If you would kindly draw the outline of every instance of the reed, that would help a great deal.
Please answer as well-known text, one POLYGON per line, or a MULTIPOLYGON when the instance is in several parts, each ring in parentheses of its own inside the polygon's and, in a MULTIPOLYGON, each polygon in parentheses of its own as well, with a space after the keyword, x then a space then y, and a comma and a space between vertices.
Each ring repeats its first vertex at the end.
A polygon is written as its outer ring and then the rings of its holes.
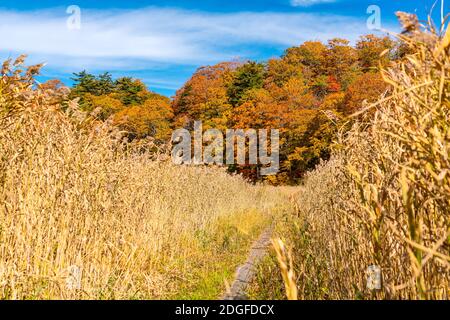
MULTIPOLYGON (((155 151, 156 146, 149 143, 135 147, 124 142, 122 135, 107 122, 96 121, 95 115, 82 112, 75 101, 64 103, 65 89, 52 89, 36 85, 33 79, 40 66, 23 68, 24 56, 14 61, 4 62, 0 80, 0 299, 126 299, 175 297, 182 289, 194 290, 204 277, 227 261, 231 269, 245 258, 247 247, 271 221, 272 207, 280 203, 277 194, 267 187, 250 185, 239 176, 231 176, 220 168, 190 167, 176 166, 155 151)), ((219 296, 223 281, 232 271, 223 269, 224 279, 218 281, 214 292, 219 296)))
MULTIPOLYGON (((397 13, 406 30, 398 36, 408 53, 382 72, 384 79, 391 87, 390 91, 375 104, 362 106, 362 110, 353 116, 353 129, 337 137, 333 159, 320 165, 306 177, 305 183, 297 197, 298 216, 291 216, 286 223, 278 228, 278 234, 292 250, 299 299, 448 299, 450 291, 450 47, 450 27, 438 29, 431 24, 422 27, 414 15, 397 13), (367 286, 368 266, 380 266, 382 281, 380 290, 373 290, 367 286)), ((279 281, 261 281, 259 290, 277 295, 283 281, 281 277, 274 275, 273 262, 266 269, 267 276, 279 281)), ((281 273, 285 275, 285 265, 281 263, 281 273)))

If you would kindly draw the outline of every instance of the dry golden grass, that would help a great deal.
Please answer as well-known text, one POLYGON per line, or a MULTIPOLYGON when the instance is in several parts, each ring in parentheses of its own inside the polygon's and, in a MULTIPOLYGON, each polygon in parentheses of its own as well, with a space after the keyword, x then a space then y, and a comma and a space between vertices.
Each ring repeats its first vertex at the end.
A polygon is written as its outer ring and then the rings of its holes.
MULTIPOLYGON (((349 132, 339 138, 333 158, 309 174, 297 199, 298 217, 292 217, 278 231, 293 252, 299 299, 448 299, 450 292, 450 28, 441 32, 431 27, 424 31, 412 16, 400 14, 401 19, 409 30, 398 37, 408 46, 410 54, 383 72, 384 78, 392 87, 392 92, 376 104, 365 107, 349 132), (370 265, 379 265, 382 271, 382 290, 368 290, 366 283, 367 277, 366 270, 370 265), (368 115, 367 110, 375 110, 368 115)), ((280 297, 279 284, 261 279, 256 290, 266 292, 264 298, 280 297)), ((266 272, 274 273, 273 264, 266 268, 266 272)), ((286 278, 286 267, 281 266, 282 275, 286 278)))
POLYGON ((169 161, 154 159, 154 155, 147 152, 137 152, 123 144, 119 134, 106 123, 96 123, 92 117, 79 111, 74 101, 62 108, 54 97, 65 93, 43 88, 32 89, 34 75, 38 68, 22 69, 23 57, 13 65, 4 63, 0 82, 0 299, 126 299, 175 297, 182 288, 195 287, 198 273, 214 266, 217 259, 223 259, 224 252, 236 253, 270 223, 272 207, 279 201, 276 194, 265 187, 248 185, 240 176, 231 176, 221 169, 190 167, 176 167, 169 161), (77 267, 81 274, 81 288, 76 288, 78 276, 77 267))

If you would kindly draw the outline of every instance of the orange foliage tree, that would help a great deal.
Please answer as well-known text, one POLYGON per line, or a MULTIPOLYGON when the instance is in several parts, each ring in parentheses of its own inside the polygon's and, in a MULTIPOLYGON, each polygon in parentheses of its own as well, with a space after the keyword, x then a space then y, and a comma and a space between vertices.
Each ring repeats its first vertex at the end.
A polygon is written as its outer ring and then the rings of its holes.
MULTIPOLYGON (((395 43, 387 37, 363 36, 354 47, 346 39, 331 39, 327 44, 317 41, 306 42, 299 46, 290 48, 278 59, 271 59, 264 64, 254 62, 236 63, 224 63, 200 68, 177 93, 172 103, 175 115, 175 125, 191 129, 193 120, 202 120, 206 128, 279 129, 281 136, 281 172, 275 177, 270 178, 271 183, 284 183, 295 182, 318 163, 320 159, 326 159, 330 153, 329 149, 338 129, 342 129, 345 117, 360 109, 364 103, 376 100, 387 88, 378 71, 378 66, 387 64, 395 55, 395 43)), ((254 179, 256 167, 232 168, 254 179)))
POLYGON ((94 76, 84 71, 75 75, 75 85, 71 93, 71 98, 77 98, 81 100, 81 106, 87 111, 91 111, 102 121, 109 119, 122 130, 126 132, 130 140, 150 137, 156 139, 156 141, 165 142, 170 139, 172 122, 174 116, 170 99, 156 93, 149 91, 142 81, 128 77, 123 77, 114 81, 108 72, 98 76, 94 76))
MULTIPOLYGON (((274 184, 296 182, 322 159, 326 159, 330 153, 330 146, 336 134, 350 120, 345 118, 362 108, 365 104, 376 100, 388 89, 379 72, 379 67, 388 64, 390 60, 402 58, 402 48, 387 37, 368 35, 360 38, 354 47, 345 39, 332 39, 325 43, 318 41, 309 41, 295 47, 288 48, 280 58, 274 58, 264 63, 251 62, 226 62, 199 68, 176 94, 172 101, 148 90, 141 81, 126 77, 115 80, 107 73, 97 76, 82 72, 75 75, 76 86, 72 89, 71 97, 80 97, 82 106, 86 109, 96 111, 100 120, 110 119, 121 129, 128 132, 131 139, 152 137, 162 142, 170 139, 171 130, 182 127, 192 130, 194 121, 202 121, 204 130, 215 128, 224 131, 228 128, 241 129, 280 129, 280 146, 281 171, 277 176, 268 178, 274 184)), ((231 168, 253 179, 258 179, 258 165, 231 168)))

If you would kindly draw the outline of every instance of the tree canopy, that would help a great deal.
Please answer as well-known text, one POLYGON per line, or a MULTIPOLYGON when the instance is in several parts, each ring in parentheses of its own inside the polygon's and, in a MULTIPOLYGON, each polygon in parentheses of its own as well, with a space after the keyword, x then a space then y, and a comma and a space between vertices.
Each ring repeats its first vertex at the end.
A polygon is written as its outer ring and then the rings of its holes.
MULTIPOLYGON (((194 121, 202 121, 204 130, 215 128, 222 130, 229 128, 242 129, 279 129, 281 134, 281 171, 277 176, 269 178, 272 183, 294 183, 319 163, 320 159, 327 159, 330 154, 330 148, 337 131, 345 128, 348 116, 356 112, 366 103, 373 102, 388 89, 379 70, 392 60, 401 58, 402 48, 389 38, 366 34, 353 46, 345 39, 332 39, 325 43, 318 41, 309 41, 295 47, 288 48, 280 58, 273 58, 264 63, 251 61, 239 62, 225 62, 199 68, 171 100, 148 90, 144 83, 139 80, 128 77, 113 79, 110 73, 106 73, 95 76, 84 71, 74 74, 74 85, 70 97, 79 97, 81 105, 88 110, 97 110, 99 119, 111 119, 134 140, 150 136, 162 141, 168 141, 172 128, 186 128, 192 130, 194 121)), ((231 167, 251 178, 257 177, 257 166, 231 167)))
POLYGON ((79 98, 82 108, 88 111, 95 111, 99 119, 104 121, 110 119, 122 130, 127 132, 128 137, 131 139, 150 137, 162 142, 166 141, 170 138, 171 132, 171 125, 173 117, 173 112, 170 99, 156 93, 149 91, 146 86, 142 81, 128 77, 123 77, 113 80, 112 76, 108 73, 104 73, 96 76, 83 71, 75 74, 73 80, 75 83, 71 91, 70 98, 79 98))
MULTIPOLYGON (((281 134, 281 154, 282 168, 279 176, 270 178, 272 183, 285 183, 294 182, 301 178, 307 170, 314 168, 321 159, 326 159, 330 153, 329 149, 338 129, 345 125, 345 118, 358 110, 365 102, 369 103, 376 100, 387 89, 378 68, 387 64, 394 54, 395 43, 387 37, 378 37, 374 35, 362 36, 354 47, 346 39, 331 39, 325 44, 318 41, 308 41, 299 46, 290 48, 279 58, 271 59, 265 63, 249 61, 241 63, 226 63, 200 68, 177 93, 172 103, 177 125, 189 128, 193 120, 201 120, 210 127, 220 128, 259 129, 279 129, 281 134)), ((254 178, 256 168, 245 167, 236 169, 254 178)))

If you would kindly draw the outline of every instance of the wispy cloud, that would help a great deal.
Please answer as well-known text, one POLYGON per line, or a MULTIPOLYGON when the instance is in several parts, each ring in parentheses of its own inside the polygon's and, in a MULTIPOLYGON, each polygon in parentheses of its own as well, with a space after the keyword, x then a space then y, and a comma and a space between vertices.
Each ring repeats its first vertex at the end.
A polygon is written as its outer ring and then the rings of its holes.
POLYGON ((64 75, 67 80, 69 73, 86 69, 92 72, 112 71, 116 75, 131 75, 147 79, 146 83, 152 87, 163 88, 169 93, 181 85, 197 66, 235 59, 256 59, 267 58, 289 46, 298 45, 307 40, 326 40, 336 37, 342 37, 355 41, 361 33, 369 33, 364 17, 358 18, 326 14, 299 13, 251 12, 220 13, 151 7, 138 10, 82 10, 81 30, 70 30, 65 26, 69 16, 64 7, 38 11, 0 11, 0 61, 9 56, 13 56, 23 53, 29 54, 28 63, 48 62, 43 72, 64 75))
POLYGON ((0 43, 0 53, 28 53, 48 60, 53 64, 64 66, 70 65, 109 66, 116 68, 126 68, 132 65, 136 67, 147 67, 149 63, 167 62, 185 64, 205 63, 230 58, 239 55, 252 45, 290 46, 312 39, 325 40, 337 36, 355 39, 365 28, 365 20, 340 16, 298 13, 254 13, 250 12, 218 14, 174 9, 162 9, 153 7, 140 10, 118 10, 102 11, 82 10, 82 30, 69 30, 66 26, 67 15, 63 9, 29 12, 0 11, 0 32, 2 39, 0 43))
POLYGON ((333 3, 339 1, 337 0, 291 0, 291 5, 296 7, 298 6, 303 7, 307 7, 319 4, 329 3, 333 3))

